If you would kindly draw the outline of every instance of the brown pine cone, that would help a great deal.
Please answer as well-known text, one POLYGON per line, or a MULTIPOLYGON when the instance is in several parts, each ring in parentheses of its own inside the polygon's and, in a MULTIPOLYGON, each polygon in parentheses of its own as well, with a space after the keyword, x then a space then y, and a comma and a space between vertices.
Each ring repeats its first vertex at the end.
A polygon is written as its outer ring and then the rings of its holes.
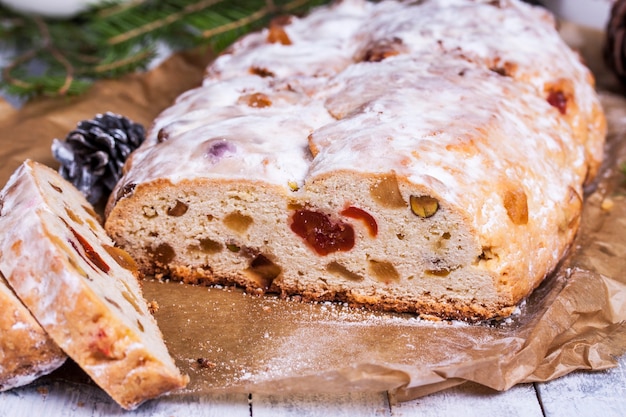
POLYGON ((626 0, 616 0, 612 7, 606 30, 606 36, 604 50, 604 57, 608 66, 616 75, 623 86, 626 86, 626 0))

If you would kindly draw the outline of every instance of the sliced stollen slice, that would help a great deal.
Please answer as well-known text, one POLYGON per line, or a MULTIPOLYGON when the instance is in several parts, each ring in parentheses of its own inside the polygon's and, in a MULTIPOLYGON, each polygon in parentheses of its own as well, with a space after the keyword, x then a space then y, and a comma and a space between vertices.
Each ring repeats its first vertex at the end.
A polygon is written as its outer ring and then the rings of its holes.
POLYGON ((123 251, 116 248, 99 223, 99 218, 82 194, 53 170, 28 159, 15 171, 0 195, 0 227, 4 234, 0 242, 0 269, 18 296, 56 343, 103 389, 124 408, 133 409, 144 401, 185 386, 189 378, 180 372, 168 351, 156 322, 150 313, 134 271, 134 261, 123 251))
POLYGON ((59 347, 53 341, 11 289, 2 274, 0 272, 0 392, 28 384, 36 379, 53 371, 62 365, 67 357, 59 347))

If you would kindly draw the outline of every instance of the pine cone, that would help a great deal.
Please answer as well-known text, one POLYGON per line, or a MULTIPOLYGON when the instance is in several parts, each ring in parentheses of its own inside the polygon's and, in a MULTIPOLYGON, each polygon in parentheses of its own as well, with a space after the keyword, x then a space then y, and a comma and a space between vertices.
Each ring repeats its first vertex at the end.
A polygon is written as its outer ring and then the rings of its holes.
POLYGON ((108 112, 104 115, 98 114, 94 119, 82 121, 77 124, 77 128, 68 133, 64 142, 54 138, 52 145, 52 152, 55 159, 60 162, 59 173, 81 191, 90 203, 97 204, 103 198, 108 196, 120 178, 125 160, 145 139, 145 130, 142 125, 133 122, 122 116, 108 112))
POLYGON ((615 73, 622 85, 626 86, 626 1, 622 0, 617 0, 612 7, 606 30, 606 35, 604 49, 604 58, 609 68, 615 73))

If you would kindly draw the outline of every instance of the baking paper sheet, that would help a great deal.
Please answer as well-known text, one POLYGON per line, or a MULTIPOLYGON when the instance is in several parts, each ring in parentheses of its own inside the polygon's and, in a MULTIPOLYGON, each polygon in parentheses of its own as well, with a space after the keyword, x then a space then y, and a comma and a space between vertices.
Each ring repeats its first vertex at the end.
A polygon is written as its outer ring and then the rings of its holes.
MULTIPOLYGON (((400 402, 471 380, 500 391, 522 382, 546 381, 579 369, 598 370, 616 366, 618 356, 626 352, 626 178, 619 168, 626 160, 626 100, 615 90, 616 84, 598 60, 600 34, 565 25, 561 30, 572 44, 579 48, 596 74, 610 128, 606 160, 598 180, 587 192, 581 230, 569 254, 557 271, 542 284, 511 318, 500 322, 473 324, 423 321, 411 315, 375 313, 330 303, 306 304, 299 301, 249 295, 236 288, 211 288, 148 280, 144 284, 145 297, 160 305, 156 317, 173 356, 182 369, 192 377, 189 387, 180 394, 222 391, 261 392, 335 392, 360 390, 391 391, 400 402)), ((0 183, 4 184, 15 168, 27 157, 57 167, 49 149, 53 138, 63 139, 77 122, 107 111, 118 112, 148 127, 155 116, 182 92, 198 84, 211 55, 199 51, 176 55, 151 72, 98 83, 87 94, 74 98, 38 99, 18 111, 0 102, 0 183)), ((85 376, 71 364, 49 377, 85 380, 85 376)))

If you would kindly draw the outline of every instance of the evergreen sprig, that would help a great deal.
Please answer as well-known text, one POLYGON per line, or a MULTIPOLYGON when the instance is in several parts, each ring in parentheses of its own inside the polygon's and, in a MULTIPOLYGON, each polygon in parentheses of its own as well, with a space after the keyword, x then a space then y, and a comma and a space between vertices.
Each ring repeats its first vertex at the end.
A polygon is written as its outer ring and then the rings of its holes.
POLYGON ((328 2, 324 0, 172 0, 132 0, 124 3, 110 1, 70 19, 45 19, 40 17, 22 15, 0 6, 0 47, 10 51, 10 60, 2 69, 1 88, 11 94, 24 97, 43 95, 69 95, 82 93, 97 79, 117 77, 146 67, 155 56, 157 44, 163 43, 175 51, 207 44, 218 53, 243 34, 267 24, 272 17, 283 14, 297 14, 306 12, 312 7, 328 2), (40 72, 34 72, 32 68, 38 68, 40 72))

